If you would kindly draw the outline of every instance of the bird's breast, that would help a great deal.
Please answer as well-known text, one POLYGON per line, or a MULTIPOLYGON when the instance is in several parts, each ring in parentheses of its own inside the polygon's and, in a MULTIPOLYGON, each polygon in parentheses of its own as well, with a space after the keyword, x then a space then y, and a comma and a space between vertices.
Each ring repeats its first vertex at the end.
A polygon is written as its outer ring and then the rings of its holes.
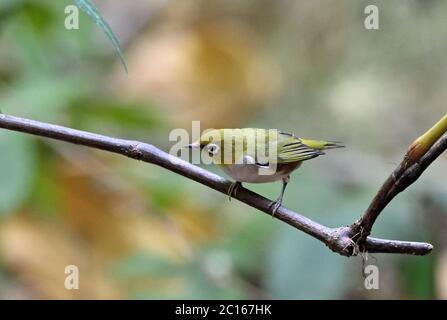
POLYGON ((255 183, 260 183, 273 182, 281 179, 287 176, 301 164, 301 162, 296 162, 292 163, 272 165, 266 166, 261 166, 253 164, 239 164, 221 165, 224 172, 235 180, 240 182, 255 183))

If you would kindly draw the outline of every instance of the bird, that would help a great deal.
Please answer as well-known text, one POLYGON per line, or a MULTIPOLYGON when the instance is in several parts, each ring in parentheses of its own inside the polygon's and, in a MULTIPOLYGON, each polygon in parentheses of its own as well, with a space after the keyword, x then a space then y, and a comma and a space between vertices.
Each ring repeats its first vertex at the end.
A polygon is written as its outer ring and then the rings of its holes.
POLYGON ((198 140, 185 147, 192 149, 199 149, 202 156, 209 157, 210 162, 219 165, 226 174, 235 180, 230 186, 228 192, 229 198, 236 194, 238 188, 244 183, 267 183, 282 180, 282 188, 279 197, 271 204, 273 217, 281 206, 286 188, 290 180, 290 174, 301 166, 302 162, 312 159, 324 154, 324 150, 344 147, 343 143, 336 141, 317 140, 300 138, 293 134, 275 129, 247 128, 239 129, 214 129, 203 132, 198 140))

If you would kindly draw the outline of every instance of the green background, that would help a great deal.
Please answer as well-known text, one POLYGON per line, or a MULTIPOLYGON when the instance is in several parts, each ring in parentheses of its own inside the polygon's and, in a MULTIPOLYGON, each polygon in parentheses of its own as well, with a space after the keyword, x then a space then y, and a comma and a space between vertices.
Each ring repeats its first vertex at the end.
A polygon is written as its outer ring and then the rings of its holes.
MULTIPOLYGON (((201 121, 201 128, 261 127, 283 129, 303 137, 344 141, 347 147, 306 163, 294 173, 285 196, 285 206, 328 226, 347 225, 360 216, 386 177, 397 166, 410 143, 446 113, 447 47, 447 3, 443 1, 292 1, 234 0, 198 1, 101 0, 94 1, 124 47, 130 70, 127 76, 107 36, 82 12, 79 31, 64 29, 65 8, 71 1, 4 1, 0 2, 0 109, 5 113, 150 143, 169 151, 169 132, 175 128, 191 129, 191 120, 201 121), (379 7, 379 30, 364 29, 364 8, 371 3, 379 7)), ((420 179, 387 207, 373 228, 374 237, 432 242, 436 249, 427 257, 374 254, 367 260, 380 268, 380 290, 364 289, 361 257, 347 258, 336 255, 318 241, 239 202, 227 200, 226 196, 162 169, 103 152, 6 131, 0 129, 0 298, 96 299, 101 298, 231 298, 340 299, 447 298, 447 224, 446 155, 441 156, 420 179), (80 290, 64 289, 65 266, 73 264, 80 268, 80 290)), ((246 186, 274 200, 280 191, 280 183, 246 186)), ((217 168, 205 167, 222 175, 217 168)))

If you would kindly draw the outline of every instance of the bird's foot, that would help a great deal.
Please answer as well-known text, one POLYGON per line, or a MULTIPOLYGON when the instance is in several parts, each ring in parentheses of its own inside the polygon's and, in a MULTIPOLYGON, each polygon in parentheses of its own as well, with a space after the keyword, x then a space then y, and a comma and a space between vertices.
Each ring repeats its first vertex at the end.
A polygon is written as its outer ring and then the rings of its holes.
POLYGON ((274 202, 269 206, 272 208, 272 218, 274 218, 277 211, 282 205, 282 200, 278 200, 274 202))
POLYGON ((242 183, 238 181, 236 181, 232 183, 229 188, 227 194, 229 198, 229 201, 231 201, 233 195, 236 195, 237 191, 240 186, 242 186, 242 183))

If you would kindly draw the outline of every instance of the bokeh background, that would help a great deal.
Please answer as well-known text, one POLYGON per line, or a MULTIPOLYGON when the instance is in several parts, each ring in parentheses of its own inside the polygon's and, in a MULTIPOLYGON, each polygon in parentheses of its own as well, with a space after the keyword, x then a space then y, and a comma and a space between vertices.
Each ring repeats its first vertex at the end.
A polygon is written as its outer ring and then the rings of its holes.
MULTIPOLYGON (((305 137, 341 140, 348 146, 305 164, 293 176, 285 197, 285 205, 328 226, 347 225, 360 216, 385 178, 399 162, 410 142, 446 114, 447 52, 447 1, 398 1, 184 0, 94 0, 123 45, 130 67, 127 77, 107 37, 85 14, 80 13, 80 29, 69 31, 64 28, 64 9, 71 1, 29 0, 1 0, 0 5, 0 107, 2 112, 125 138, 142 140, 170 150, 169 132, 176 127, 190 130, 192 120, 200 120, 202 127, 254 127, 279 128, 305 137), (380 9, 379 31, 364 29, 364 7, 375 3, 380 9)), ((361 257, 345 258, 332 253, 318 241, 239 202, 165 170, 119 156, 0 129, 0 299, 193 298, 273 298, 296 299, 447 298, 447 222, 446 155, 441 156, 418 181, 386 208, 372 231, 375 236, 432 242, 436 249, 427 257, 375 254, 367 260, 380 268, 380 290, 365 290, 361 257), (64 289, 65 265, 78 265, 80 272, 80 290, 64 289)), ((278 195, 281 183, 246 186, 272 199, 278 195)))

